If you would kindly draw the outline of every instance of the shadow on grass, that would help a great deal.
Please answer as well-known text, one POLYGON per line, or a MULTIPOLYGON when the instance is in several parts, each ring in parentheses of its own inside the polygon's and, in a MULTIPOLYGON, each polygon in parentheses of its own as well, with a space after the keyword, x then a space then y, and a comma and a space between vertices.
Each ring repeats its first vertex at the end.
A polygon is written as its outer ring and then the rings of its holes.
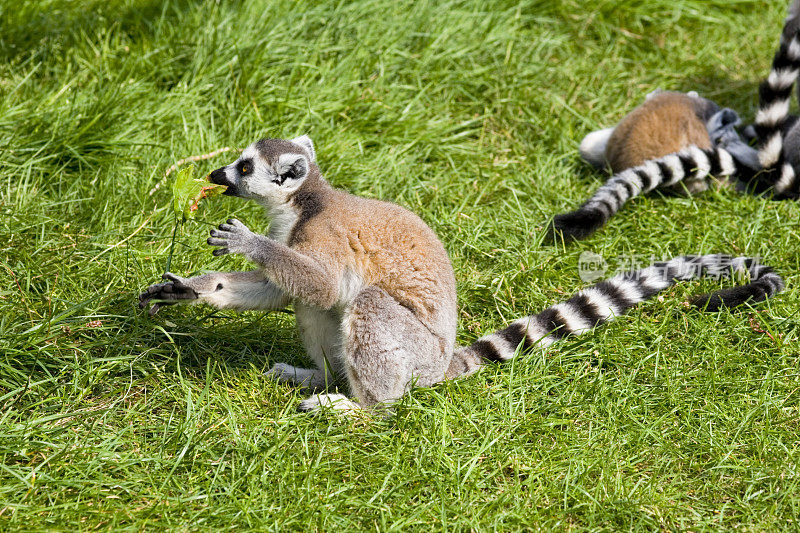
POLYGON ((215 360, 233 374, 255 368, 266 372, 276 361, 308 366, 310 362, 307 358, 295 329, 293 314, 286 312, 249 312, 243 315, 230 311, 219 311, 205 306, 195 309, 179 308, 162 310, 154 317, 148 316, 146 312, 137 308, 131 311, 133 321, 130 341, 140 348, 139 352, 149 354, 166 362, 165 369, 179 363, 182 367, 202 374, 209 359, 215 360))

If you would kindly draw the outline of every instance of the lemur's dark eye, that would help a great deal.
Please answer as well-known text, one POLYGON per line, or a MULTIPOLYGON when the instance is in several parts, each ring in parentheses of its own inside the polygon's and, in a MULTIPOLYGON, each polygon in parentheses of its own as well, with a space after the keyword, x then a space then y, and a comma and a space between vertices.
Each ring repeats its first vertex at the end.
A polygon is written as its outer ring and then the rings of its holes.
POLYGON ((253 165, 251 161, 247 160, 245 161, 241 161, 238 165, 238 170, 241 175, 246 175, 252 172, 253 168, 253 165))

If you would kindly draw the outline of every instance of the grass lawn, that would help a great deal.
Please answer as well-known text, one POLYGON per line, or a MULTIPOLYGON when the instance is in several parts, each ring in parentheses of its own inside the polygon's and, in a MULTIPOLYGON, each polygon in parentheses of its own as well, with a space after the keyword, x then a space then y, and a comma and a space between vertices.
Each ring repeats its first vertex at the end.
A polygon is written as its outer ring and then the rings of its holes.
MULTIPOLYGON (((800 511, 800 391, 798 206, 721 191, 687 199, 656 194, 635 200, 593 238, 563 247, 541 242, 548 217, 577 206, 603 178, 578 159, 577 144, 588 131, 612 124, 656 87, 697 91, 753 120, 758 80, 767 73, 788 2, 771 0, 447 1, 268 2, 0 0, 0 530, 519 530, 713 529, 778 530, 793 526, 800 511), (629 259, 721 252, 759 256, 785 276, 788 288, 771 303, 709 315, 684 308, 688 297, 721 286, 711 281, 681 284, 596 332, 403 398, 393 418, 310 416, 294 412, 303 393, 262 376, 276 360, 308 365, 289 314, 216 312, 207 307, 169 308, 152 319, 134 306, 138 291, 159 279, 168 259, 174 220, 168 186, 148 195, 170 165, 182 157, 245 145, 262 136, 289 137, 307 133, 315 140, 322 171, 333 184, 361 195, 396 201, 421 215, 441 237, 454 263, 460 298, 460 342, 467 343, 513 319, 563 299, 579 288, 578 257, 585 251, 600 253, 614 270, 629 259)), ((178 234, 171 270, 181 274, 246 267, 241 258, 214 258, 205 244, 208 229, 233 214, 262 232, 268 223, 257 206, 225 197, 210 202, 178 234)), ((235 158, 231 152, 196 165, 204 173, 235 158)))

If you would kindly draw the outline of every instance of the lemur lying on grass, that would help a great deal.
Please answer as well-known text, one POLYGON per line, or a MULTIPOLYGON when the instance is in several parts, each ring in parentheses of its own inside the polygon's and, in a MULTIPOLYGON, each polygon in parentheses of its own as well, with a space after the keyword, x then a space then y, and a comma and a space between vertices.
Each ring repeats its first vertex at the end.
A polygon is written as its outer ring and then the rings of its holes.
POLYGON ((733 128, 740 120, 731 109, 720 110, 716 103, 698 97, 696 93, 658 93, 626 116, 616 127, 589 133, 581 143, 580 153, 585 160, 598 167, 608 165, 615 174, 576 210, 555 216, 550 228, 554 237, 580 239, 588 236, 600 228, 631 198, 656 189, 665 189, 692 194, 705 190, 713 177, 725 178, 718 183, 735 183, 740 190, 771 196, 775 200, 800 199, 800 123, 789 111, 792 89, 800 72, 800 0, 793 0, 769 74, 759 87, 759 108, 754 125, 745 130, 758 140, 757 150, 744 143, 733 128))

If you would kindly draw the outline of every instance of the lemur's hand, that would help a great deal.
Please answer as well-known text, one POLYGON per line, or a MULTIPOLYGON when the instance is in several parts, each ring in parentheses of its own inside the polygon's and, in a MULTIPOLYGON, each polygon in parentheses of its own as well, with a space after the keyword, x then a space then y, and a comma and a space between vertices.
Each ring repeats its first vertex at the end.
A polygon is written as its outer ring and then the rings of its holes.
POLYGON ((736 112, 728 108, 723 108, 708 119, 707 124, 708 133, 712 143, 721 147, 725 148, 728 144, 741 142, 739 135, 735 129, 735 127, 741 124, 741 120, 736 112))
POLYGON ((272 241, 268 237, 254 233, 241 222, 235 219, 228 219, 227 222, 219 225, 218 229, 212 229, 210 232, 211 237, 207 239, 207 243, 212 246, 219 247, 212 252, 214 256, 218 256, 232 253, 242 255, 251 260, 256 260, 256 258, 263 254, 263 248, 269 245, 272 241))
POLYGON ((198 299, 198 294, 193 288, 186 284, 187 280, 168 272, 161 276, 168 282, 151 285, 139 295, 139 307, 144 308, 152 305, 148 311, 151 316, 156 314, 162 306, 180 303, 187 303, 189 301, 198 299))

